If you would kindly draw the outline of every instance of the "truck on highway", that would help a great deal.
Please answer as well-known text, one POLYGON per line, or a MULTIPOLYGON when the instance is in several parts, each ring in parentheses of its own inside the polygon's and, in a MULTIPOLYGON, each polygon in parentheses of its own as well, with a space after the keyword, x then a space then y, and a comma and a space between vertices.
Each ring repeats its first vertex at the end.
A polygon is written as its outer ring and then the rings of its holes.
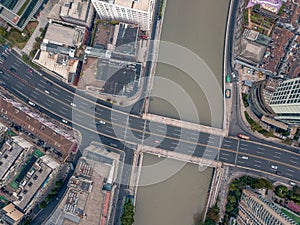
POLYGON ((237 136, 241 139, 248 140, 250 139, 250 137, 246 135, 242 134, 238 134, 237 136))

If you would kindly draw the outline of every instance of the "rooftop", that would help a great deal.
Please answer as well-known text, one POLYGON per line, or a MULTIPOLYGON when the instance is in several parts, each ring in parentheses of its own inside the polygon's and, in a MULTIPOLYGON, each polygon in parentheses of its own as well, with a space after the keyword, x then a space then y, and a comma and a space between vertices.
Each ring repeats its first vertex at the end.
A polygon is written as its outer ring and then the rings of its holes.
POLYGON ((149 5, 151 0, 141 0, 137 1, 133 0, 114 0, 114 4, 125 7, 143 11, 148 11, 149 5))
POLYGON ((74 137, 69 133, 61 128, 56 126, 45 118, 40 116, 40 115, 31 111, 20 103, 15 101, 10 98, 6 97, 0 92, 0 115, 5 115, 9 121, 14 121, 14 123, 20 126, 24 129, 37 136, 41 139, 61 153, 63 157, 67 156, 72 150, 76 145, 76 141, 74 137))
MULTIPOLYGON (((51 52, 40 50, 39 52, 34 59, 34 62, 48 69, 49 70, 54 72, 58 74, 70 83, 73 83, 74 76, 76 73, 79 61, 78 59, 69 57, 68 55, 51 52)), ((62 52, 64 53, 69 49, 62 49, 62 52)))
POLYGON ((41 187, 45 181, 52 171, 53 170, 40 159, 38 159, 27 174, 23 180, 19 187, 22 186, 22 190, 21 191, 17 196, 21 198, 20 201, 16 202, 16 205, 21 208, 21 209, 26 210, 27 205, 29 204, 36 193, 41 187), (31 172, 33 167, 37 168, 41 168, 37 170, 33 168, 33 172, 31 172))
POLYGON ((262 8, 277 14, 282 5, 282 1, 280 0, 249 0, 247 7, 252 7, 257 4, 259 4, 262 8))
POLYGON ((113 43, 114 46, 115 44, 115 52, 118 53, 135 56, 136 55, 137 47, 138 31, 138 27, 132 25, 121 23, 115 27, 115 31, 117 34, 117 38, 114 38, 113 43))
POLYGON ((88 26, 88 28, 91 24, 93 11, 93 7, 91 5, 91 1, 89 0, 61 0, 53 7, 48 16, 48 18, 57 20, 61 20, 61 18, 66 21, 81 25, 88 26))
POLYGON ((256 44, 258 43, 251 42, 243 38, 241 42, 242 48, 242 52, 241 50, 240 56, 249 60, 255 63, 259 64, 261 61, 266 49, 266 47, 262 45, 256 44))
POLYGON ((76 27, 65 26, 62 24, 54 23, 50 23, 46 32, 44 40, 45 43, 49 43, 48 42, 59 45, 64 45, 70 47, 74 47, 78 46, 82 43, 84 35, 84 29, 74 28, 76 27))
POLYGON ((15 221, 16 221, 20 220, 23 216, 24 214, 17 209, 16 208, 11 202, 10 204, 9 204, 2 209, 4 211, 7 213, 6 215, 13 219, 15 221))

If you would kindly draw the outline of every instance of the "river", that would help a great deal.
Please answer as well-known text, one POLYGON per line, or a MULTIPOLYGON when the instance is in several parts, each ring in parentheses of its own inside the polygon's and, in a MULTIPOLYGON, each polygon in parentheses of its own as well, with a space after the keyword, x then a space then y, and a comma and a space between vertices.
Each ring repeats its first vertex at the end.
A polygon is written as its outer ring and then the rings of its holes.
POLYGON ((169 159, 159 158, 153 155, 144 155, 143 168, 141 174, 140 184, 150 183, 160 178, 165 177, 162 182, 151 185, 142 186, 138 188, 136 208, 135 225, 193 225, 198 223, 207 199, 207 195, 213 169, 211 168, 204 168, 202 172, 196 164, 187 164, 174 175, 169 178, 167 174, 170 172, 175 171, 182 166, 181 162, 169 159), (151 166, 155 168, 150 169, 147 167, 151 166), (163 165, 159 164, 163 161, 163 165))
MULTIPOLYGON (((213 91, 222 86, 223 50, 226 23, 229 4, 229 0, 168 0, 162 32, 162 40, 176 43, 190 49, 206 62, 213 75, 199 73, 200 77, 209 75, 217 81, 214 87, 210 87, 213 91)), ((138 189, 136 207, 135 225, 192 225, 197 224, 207 199, 207 193, 213 170, 209 168, 200 173, 196 165, 188 164, 172 177, 156 184, 143 186, 138 189)), ((215 118, 211 118, 211 112, 207 98, 200 87, 208 84, 202 83, 198 84, 186 74, 177 68, 162 63, 157 65, 156 76, 175 82, 187 92, 190 98, 195 105, 196 113, 192 109, 190 102, 185 99, 183 94, 178 94, 179 90, 175 85, 166 86, 166 84, 160 80, 155 80, 151 98, 149 112, 156 114, 175 118, 206 125, 212 124, 216 127, 222 127, 223 107, 223 95, 218 96, 214 99, 219 107, 213 109, 216 114, 215 118), (173 99, 169 99, 170 93, 173 99), (164 96, 167 91, 169 95, 164 96)), ((144 168, 141 173, 140 184, 145 183, 145 180, 151 180, 151 178, 161 176, 171 171, 179 163, 178 161, 170 160, 168 165, 162 168, 155 173, 149 173, 144 168)), ((143 165, 156 164, 160 160, 155 156, 145 155, 143 165)))
MULTIPOLYGON (((222 86, 223 51, 225 31, 229 0, 219 1, 221 0, 168 0, 163 25, 161 40, 176 43, 191 50, 203 59, 211 70, 218 84, 222 86)), ((189 102, 181 95, 176 95, 179 88, 168 87, 168 92, 176 96, 176 103, 180 103, 180 108, 175 106, 174 102, 169 101, 168 97, 161 91, 166 89, 165 84, 159 80, 155 81, 151 95, 152 95, 150 103, 149 112, 151 113, 197 123, 208 125, 212 124, 211 112, 208 101, 200 86, 205 84, 198 84, 186 74, 179 69, 173 67, 165 64, 158 64, 156 72, 156 75, 175 82, 186 91, 190 98, 195 103, 196 113, 192 108, 189 102)), ((223 96, 216 96, 215 100, 220 107, 211 110, 217 110, 217 116, 213 118, 215 127, 222 127, 223 107, 223 96)), ((200 77, 211 75, 212 74, 199 74, 200 77)), ((221 88, 221 86, 215 85, 214 89, 221 88)))

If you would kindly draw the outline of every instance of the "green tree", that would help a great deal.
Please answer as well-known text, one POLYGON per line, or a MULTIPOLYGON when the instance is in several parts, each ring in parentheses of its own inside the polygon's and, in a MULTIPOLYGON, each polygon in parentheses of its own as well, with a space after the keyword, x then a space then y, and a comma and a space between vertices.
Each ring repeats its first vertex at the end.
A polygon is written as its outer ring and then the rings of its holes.
POLYGON ((218 222, 219 220, 219 212, 220 210, 218 206, 216 205, 210 209, 207 214, 207 218, 208 218, 214 221, 214 222, 218 222))
POLYGON ((236 198, 234 196, 230 195, 228 197, 228 201, 231 203, 235 203, 236 202, 236 198))
POLYGON ((125 204, 124 206, 124 210, 123 214, 121 218, 121 224, 124 225, 132 225, 134 222, 134 216, 135 212, 134 211, 134 206, 130 198, 125 204))
POLYGON ((280 197, 282 198, 286 197, 286 196, 288 193, 288 189, 287 187, 283 185, 280 185, 276 187, 275 190, 275 194, 280 197))

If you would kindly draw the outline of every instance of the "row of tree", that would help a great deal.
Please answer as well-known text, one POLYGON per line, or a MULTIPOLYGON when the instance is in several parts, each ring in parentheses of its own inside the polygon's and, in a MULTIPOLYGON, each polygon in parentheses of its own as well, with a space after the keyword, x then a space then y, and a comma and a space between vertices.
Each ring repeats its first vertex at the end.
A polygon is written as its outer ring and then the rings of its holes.
POLYGON ((133 225, 134 222, 135 208, 131 199, 128 199, 126 203, 124 205, 123 213, 121 217, 121 224, 124 225, 133 225))
POLYGON ((296 186, 294 186, 290 191, 287 186, 281 185, 277 186, 276 186, 275 190, 275 194, 279 197, 284 198, 288 200, 291 200, 297 203, 298 204, 300 204, 300 187, 296 186))
POLYGON ((267 189, 274 190, 274 188, 272 184, 269 180, 262 178, 256 178, 248 176, 243 176, 233 180, 229 187, 229 193, 227 199, 226 209, 224 219, 224 224, 229 224, 230 217, 236 217, 238 214, 238 204, 240 200, 242 194, 242 190, 246 187, 250 187, 254 189, 260 189, 264 188, 267 189))

